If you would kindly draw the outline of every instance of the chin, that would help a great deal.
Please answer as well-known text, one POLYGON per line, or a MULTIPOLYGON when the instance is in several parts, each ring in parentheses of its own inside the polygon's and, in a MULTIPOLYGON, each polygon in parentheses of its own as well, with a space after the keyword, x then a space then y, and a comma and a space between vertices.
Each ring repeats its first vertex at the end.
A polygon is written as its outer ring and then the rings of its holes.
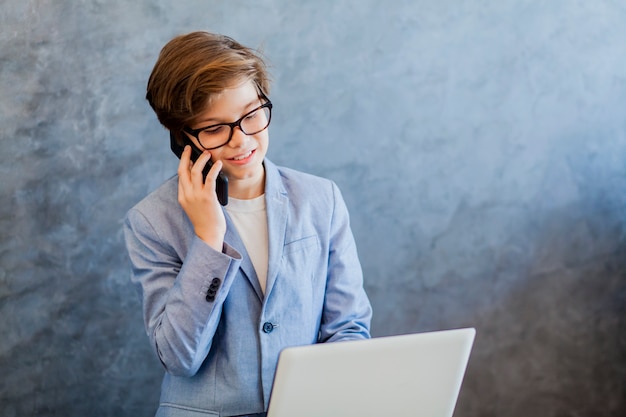
POLYGON ((247 169, 236 170, 232 170, 235 172, 226 172, 227 177, 231 180, 241 180, 241 181, 254 179, 255 178, 262 177, 264 174, 264 168, 262 164, 260 166, 245 168, 247 169))

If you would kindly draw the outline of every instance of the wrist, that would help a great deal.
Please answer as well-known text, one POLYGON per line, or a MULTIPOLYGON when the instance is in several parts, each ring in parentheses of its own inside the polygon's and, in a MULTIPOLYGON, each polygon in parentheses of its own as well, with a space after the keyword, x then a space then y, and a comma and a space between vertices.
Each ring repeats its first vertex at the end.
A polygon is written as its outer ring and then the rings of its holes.
POLYGON ((196 235, 203 241, 217 251, 220 252, 222 251, 224 240, 223 235, 212 233, 206 233, 196 232, 196 235))

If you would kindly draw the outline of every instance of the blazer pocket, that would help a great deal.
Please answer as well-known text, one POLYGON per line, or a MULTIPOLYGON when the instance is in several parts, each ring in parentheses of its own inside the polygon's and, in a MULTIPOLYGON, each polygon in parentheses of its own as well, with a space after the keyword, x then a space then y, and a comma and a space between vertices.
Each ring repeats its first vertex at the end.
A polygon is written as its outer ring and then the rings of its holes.
POLYGON ((159 407, 155 416, 156 417, 219 417, 219 413, 214 411, 206 410, 168 403, 162 403, 159 407))
POLYGON ((314 248, 319 246, 317 234, 299 239, 293 241, 285 244, 283 250, 283 258, 293 253, 310 250, 314 248))
POLYGON ((301 279, 309 280, 312 276, 316 267, 319 263, 321 257, 319 240, 317 235, 312 235, 288 243, 284 245, 282 259, 281 274, 292 277, 295 276, 301 279))

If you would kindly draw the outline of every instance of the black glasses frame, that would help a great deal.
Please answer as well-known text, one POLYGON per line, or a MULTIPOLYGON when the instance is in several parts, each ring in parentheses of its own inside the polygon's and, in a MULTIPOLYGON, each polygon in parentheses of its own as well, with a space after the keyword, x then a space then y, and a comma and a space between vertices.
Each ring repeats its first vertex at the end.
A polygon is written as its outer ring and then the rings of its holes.
POLYGON ((260 98, 267 101, 265 103, 242 116, 241 118, 234 122, 230 123, 222 123, 211 125, 196 129, 192 129, 186 126, 182 130, 196 138, 200 146, 205 150, 212 150, 224 146, 229 143, 233 136, 234 128, 237 127, 246 135, 254 135, 268 128, 271 121, 272 110, 273 104, 262 92, 260 98), (203 145, 199 137, 200 132, 207 129, 217 127, 220 126, 230 126, 230 133, 227 140, 222 144, 208 148, 203 145), (241 125, 242 121, 251 114, 264 108, 269 108, 269 113, 267 125, 264 128, 254 132, 246 132, 241 125))

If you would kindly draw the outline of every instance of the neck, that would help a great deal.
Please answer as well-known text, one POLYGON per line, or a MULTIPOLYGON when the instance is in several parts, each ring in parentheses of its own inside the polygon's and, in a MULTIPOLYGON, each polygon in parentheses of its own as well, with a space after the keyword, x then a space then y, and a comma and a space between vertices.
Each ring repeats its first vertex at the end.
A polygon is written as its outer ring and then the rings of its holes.
POLYGON ((257 177, 241 179, 229 179, 228 189, 228 193, 230 197, 242 200, 250 199, 258 197, 264 194, 265 186, 265 170, 263 170, 261 175, 257 179, 257 177))

